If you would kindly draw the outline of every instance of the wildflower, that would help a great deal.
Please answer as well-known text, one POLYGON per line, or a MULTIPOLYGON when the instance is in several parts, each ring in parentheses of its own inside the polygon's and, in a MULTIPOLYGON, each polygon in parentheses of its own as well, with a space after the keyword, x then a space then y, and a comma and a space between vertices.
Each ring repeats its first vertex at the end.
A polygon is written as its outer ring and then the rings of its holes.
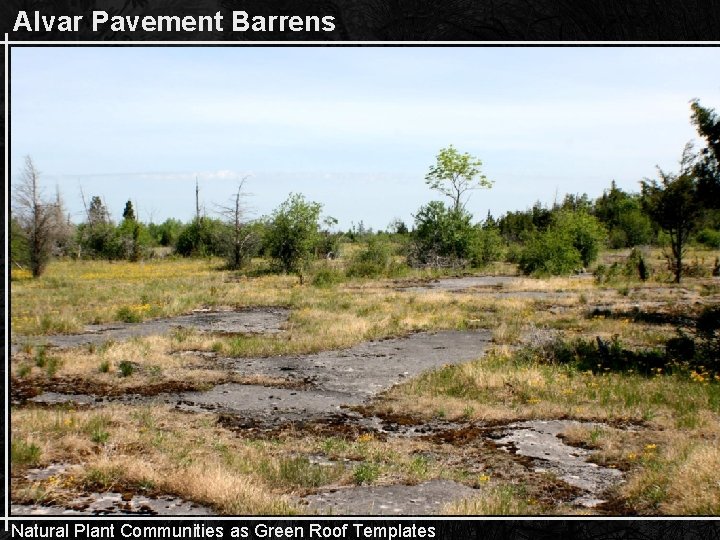
POLYGON ((480 475, 478 479, 480 483, 486 483, 490 480, 490 476, 489 475, 483 474, 484 475, 480 475))
POLYGON ((374 437, 372 433, 364 433, 357 437, 357 442, 362 443, 366 443, 370 442, 374 440, 374 437))
POLYGON ((652 451, 656 449, 657 445, 655 444, 646 444, 645 446, 645 450, 648 451, 652 451))

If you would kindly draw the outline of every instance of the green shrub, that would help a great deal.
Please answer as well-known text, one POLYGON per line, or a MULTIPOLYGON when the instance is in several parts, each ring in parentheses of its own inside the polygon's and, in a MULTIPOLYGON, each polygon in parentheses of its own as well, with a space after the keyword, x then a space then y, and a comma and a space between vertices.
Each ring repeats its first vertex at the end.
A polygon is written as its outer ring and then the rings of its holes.
POLYGON ((379 277, 387 274, 392 264, 392 252, 390 244, 386 241, 377 237, 371 237, 368 241, 365 248, 355 254, 347 270, 348 277, 379 277))
POLYGON ((342 271, 334 268, 326 264, 314 272, 311 283, 317 287, 329 287, 343 281, 344 275, 342 271))
POLYGON ((123 360, 118 365, 121 377, 128 377, 132 375, 134 371, 134 365, 131 361, 123 360))
POLYGON ((500 231, 495 227, 484 228, 476 227, 475 234, 472 242, 471 253, 471 262, 472 266, 479 268, 487 265, 495 261, 501 260, 503 256, 504 244, 500 231))
POLYGON ((526 274, 543 275, 556 275, 569 274, 579 269, 582 265, 581 255, 573 245, 568 236, 557 231, 549 230, 545 232, 536 234, 522 249, 518 263, 522 272, 526 274))
POLYGON ((569 274, 589 265, 596 259, 606 235, 602 226, 596 218, 583 211, 562 210, 553 214, 551 223, 545 231, 534 234, 526 244, 520 255, 519 264, 522 271, 527 274, 544 275, 556 275, 569 274))
POLYGON ((712 229, 705 228, 699 232, 696 237, 697 242, 706 246, 707 247, 716 249, 720 248, 720 231, 712 229))

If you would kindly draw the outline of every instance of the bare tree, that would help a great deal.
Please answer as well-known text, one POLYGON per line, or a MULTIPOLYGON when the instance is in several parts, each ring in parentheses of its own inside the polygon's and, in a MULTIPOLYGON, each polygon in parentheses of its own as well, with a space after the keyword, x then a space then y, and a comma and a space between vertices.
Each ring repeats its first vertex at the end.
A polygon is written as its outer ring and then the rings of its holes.
POLYGON ((236 193, 228 206, 220 206, 219 211, 224 217, 231 229, 230 249, 228 251, 228 267, 231 269, 238 269, 242 267, 244 263, 248 261, 257 242, 257 238, 248 225, 246 217, 248 211, 243 199, 248 195, 242 191, 247 177, 247 175, 240 182, 236 193))
POLYGON ((20 224, 27 241, 29 255, 30 267, 33 277, 39 277, 44 271, 50 258, 55 235, 55 224, 57 213, 55 205, 44 201, 39 181, 40 175, 30 156, 25 156, 25 164, 20 176, 20 180, 15 190, 14 197, 16 218, 20 224))

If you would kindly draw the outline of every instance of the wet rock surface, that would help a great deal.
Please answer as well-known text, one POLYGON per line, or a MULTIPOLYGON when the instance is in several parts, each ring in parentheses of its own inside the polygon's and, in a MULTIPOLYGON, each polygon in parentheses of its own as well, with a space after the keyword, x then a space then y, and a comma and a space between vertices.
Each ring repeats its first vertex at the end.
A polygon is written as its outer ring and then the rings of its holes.
POLYGON ((215 514, 211 509, 179 498, 169 496, 157 498, 113 492, 89 493, 75 498, 62 506, 25 505, 15 504, 11 505, 10 512, 12 516, 31 515, 35 516, 42 515, 54 516, 63 515, 154 515, 173 516, 209 516, 215 514))
MULTIPOLYGON (((289 315, 289 310, 282 308, 250 308, 241 310, 196 310, 189 314, 174 317, 155 319, 137 323, 118 323, 94 325, 87 325, 83 333, 44 336, 40 338, 27 338, 28 342, 34 345, 47 345, 59 348, 68 348, 87 345, 100 345, 110 340, 121 341, 133 338, 165 334, 176 329, 187 329, 203 332, 225 334, 264 333, 276 333, 281 331, 289 315)), ((12 352, 16 353, 19 349, 19 343, 13 343, 12 352)))
POLYGON ((319 514, 342 515, 395 515, 399 516, 418 515, 431 515, 440 513, 445 504, 472 497, 478 494, 478 491, 459 483, 448 480, 432 480, 414 485, 364 486, 348 487, 309 496, 303 499, 308 509, 319 514))
POLYGON ((501 448, 519 455, 532 458, 535 472, 549 472, 571 485, 580 488, 584 494, 571 502, 588 507, 596 506, 604 501, 601 497, 602 493, 622 480, 623 475, 619 470, 600 466, 587 460, 594 451, 566 445, 560 435, 570 427, 582 425, 599 428, 600 424, 586 423, 568 420, 535 420, 510 424, 497 431, 500 436, 494 442, 501 448))

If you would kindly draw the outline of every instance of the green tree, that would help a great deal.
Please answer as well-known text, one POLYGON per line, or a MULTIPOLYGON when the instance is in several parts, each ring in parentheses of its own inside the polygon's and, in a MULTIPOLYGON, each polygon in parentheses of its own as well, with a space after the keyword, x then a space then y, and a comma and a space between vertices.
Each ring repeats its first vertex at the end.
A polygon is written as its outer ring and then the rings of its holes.
POLYGON ((297 273, 303 283, 303 273, 312 257, 319 237, 319 220, 322 204, 306 201, 302 194, 290 194, 287 200, 282 203, 273 213, 268 224, 266 243, 269 254, 279 265, 284 272, 297 273))
POLYGON ((709 208, 720 208, 720 117, 713 109, 702 107, 698 100, 692 100, 691 105, 692 112, 691 121, 695 126, 699 135, 706 141, 706 146, 701 149, 699 158, 695 164, 695 171, 698 181, 698 191, 701 195, 702 203, 709 208))
POLYGON ((90 201, 89 205, 86 209, 86 222, 80 225, 77 230, 77 242, 81 250, 81 254, 91 257, 105 257, 109 259, 117 258, 114 252, 115 226, 111 220, 109 213, 100 196, 93 196, 90 201))
POLYGON ((150 243, 151 238, 146 228, 141 223, 137 221, 133 207, 132 202, 128 199, 123 212, 123 220, 119 226, 115 229, 112 251, 115 258, 124 259, 135 262, 141 259, 150 243))
POLYGON ((482 162, 468 153, 459 153, 451 144, 448 148, 442 148, 436 157, 436 164, 430 168, 425 178, 426 184, 451 199, 453 203, 452 209, 456 212, 460 211, 464 206, 462 199, 464 194, 469 191, 481 188, 490 188, 493 184, 481 171, 482 162))
POLYGON ((695 164, 697 156, 693 152, 692 146, 689 142, 685 147, 680 162, 680 168, 678 173, 668 173, 657 167, 659 180, 644 179, 641 183, 642 201, 643 207, 652 220, 664 231, 669 235, 671 252, 666 255, 676 283, 680 283, 683 269, 682 263, 688 239, 695 228, 702 211, 702 206, 699 199, 695 164))

